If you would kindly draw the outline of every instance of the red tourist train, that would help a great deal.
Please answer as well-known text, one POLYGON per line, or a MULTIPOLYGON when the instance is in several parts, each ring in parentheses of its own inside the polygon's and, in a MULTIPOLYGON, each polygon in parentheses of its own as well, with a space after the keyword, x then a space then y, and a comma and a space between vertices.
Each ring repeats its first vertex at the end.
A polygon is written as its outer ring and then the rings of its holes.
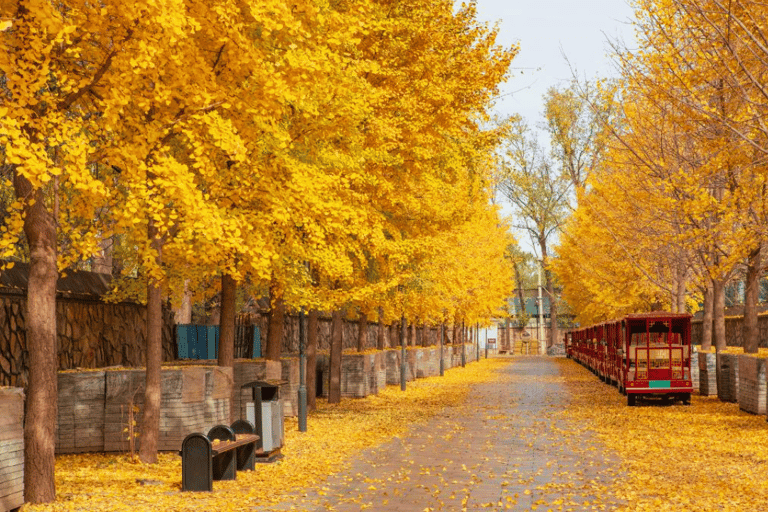
POLYGON ((589 369, 604 381, 618 387, 619 391, 627 396, 627 405, 634 406, 638 398, 663 397, 679 400, 688 406, 693 390, 691 376, 691 332, 690 315, 664 312, 629 315, 621 319, 583 328, 567 333, 565 338, 566 354, 589 369))

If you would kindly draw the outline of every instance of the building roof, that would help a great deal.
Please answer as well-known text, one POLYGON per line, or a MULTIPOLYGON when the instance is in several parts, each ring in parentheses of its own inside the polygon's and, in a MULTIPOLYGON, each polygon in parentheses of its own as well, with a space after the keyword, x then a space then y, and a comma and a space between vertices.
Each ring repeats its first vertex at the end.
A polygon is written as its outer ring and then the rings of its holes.
MULTIPOLYGON (((100 299, 111 290, 111 275, 77 270, 70 270, 58 278, 56 289, 57 293, 60 297, 96 300, 100 299)), ((13 267, 0 272, 0 292, 6 293, 25 294, 28 287, 29 277, 29 264, 16 262, 13 267)))

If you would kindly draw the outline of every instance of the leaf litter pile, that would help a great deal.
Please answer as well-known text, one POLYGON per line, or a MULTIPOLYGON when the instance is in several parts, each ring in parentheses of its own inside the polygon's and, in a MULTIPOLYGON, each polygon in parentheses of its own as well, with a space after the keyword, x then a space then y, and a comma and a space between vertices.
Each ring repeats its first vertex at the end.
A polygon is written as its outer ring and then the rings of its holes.
POLYGON ((624 505, 614 509, 629 511, 755 511, 768 510, 768 426, 765 416, 759 416, 740 411, 737 404, 720 402, 716 397, 692 396, 692 406, 672 405, 651 401, 637 407, 627 407, 625 398, 615 388, 602 383, 597 377, 571 360, 559 360, 558 364, 567 386, 572 392, 567 411, 563 411, 563 438, 574 444, 587 433, 597 437, 606 453, 615 453, 620 461, 618 477, 607 492, 624 505))
POLYGON ((236 481, 215 481, 213 493, 181 492, 181 457, 174 453, 161 453, 157 465, 144 465, 123 454, 83 454, 58 456, 56 468, 57 502, 45 505, 23 506, 23 512, 41 511, 158 510, 170 511, 191 510, 228 511, 278 502, 292 492, 320 485, 330 475, 343 469, 355 453, 381 444, 428 420, 446 407, 456 406, 463 402, 472 384, 487 381, 496 377, 495 369, 507 363, 500 360, 490 359, 445 372, 445 377, 433 377, 409 382, 405 393, 396 386, 389 386, 378 394, 362 399, 345 399, 334 405, 318 399, 318 409, 308 416, 308 433, 298 432, 296 419, 285 419, 284 459, 278 463, 257 465, 256 470, 238 472, 236 481))

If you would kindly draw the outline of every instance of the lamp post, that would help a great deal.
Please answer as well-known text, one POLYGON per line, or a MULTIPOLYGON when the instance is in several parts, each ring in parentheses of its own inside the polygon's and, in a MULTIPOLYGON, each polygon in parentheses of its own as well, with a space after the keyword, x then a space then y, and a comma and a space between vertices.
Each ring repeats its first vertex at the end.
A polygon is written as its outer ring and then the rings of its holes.
POLYGON ((304 308, 302 307, 299 314, 299 324, 300 378, 300 383, 298 393, 298 427, 300 432, 307 432, 307 400, 306 377, 306 356, 305 352, 306 338, 306 333, 304 324, 305 318, 304 308))

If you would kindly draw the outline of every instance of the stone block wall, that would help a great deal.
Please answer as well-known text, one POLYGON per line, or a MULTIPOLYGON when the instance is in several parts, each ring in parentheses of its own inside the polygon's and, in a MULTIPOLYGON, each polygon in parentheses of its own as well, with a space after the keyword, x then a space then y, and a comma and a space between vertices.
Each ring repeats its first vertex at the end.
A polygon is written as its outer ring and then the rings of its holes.
POLYGON ((738 356, 739 372, 739 396, 738 400, 740 409, 755 414, 766 414, 766 359, 744 354, 738 356))
MULTIPOLYGON (((140 304, 126 303, 109 304, 96 300, 86 301, 58 298, 56 306, 57 316, 57 335, 59 370, 82 368, 100 368, 112 366, 139 367, 145 365, 146 322, 146 307, 140 304)), ((25 319, 26 299, 20 295, 0 296, 0 385, 25 387, 27 383, 28 353, 26 347, 25 319)), ((163 337, 163 361, 172 361, 176 356, 171 312, 164 312, 163 337)))
MULTIPOLYGON (((726 337, 726 345, 732 347, 743 347, 743 337, 742 333, 743 325, 743 317, 739 316, 725 317, 726 337)), ((758 315, 759 339, 759 347, 768 347, 768 315, 758 315)), ((693 345, 701 345, 702 333, 702 318, 691 320, 691 340, 693 345)))
POLYGON ((24 503, 24 449, 23 432, 24 394, 21 388, 0 387, 0 511, 5 512, 17 509, 24 503))

